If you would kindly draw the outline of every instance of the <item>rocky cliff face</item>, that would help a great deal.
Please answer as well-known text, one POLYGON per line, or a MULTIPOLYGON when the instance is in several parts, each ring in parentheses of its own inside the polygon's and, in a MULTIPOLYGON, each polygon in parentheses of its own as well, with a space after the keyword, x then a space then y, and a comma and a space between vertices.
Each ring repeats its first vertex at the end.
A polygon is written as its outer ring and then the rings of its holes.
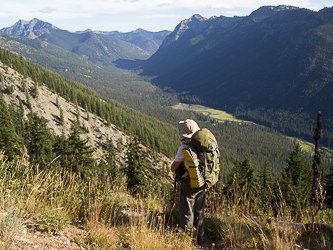
POLYGON ((184 35, 194 37, 198 35, 206 36, 216 32, 220 33, 229 31, 235 28, 238 29, 242 26, 260 22, 265 19, 273 15, 278 12, 297 9, 299 8, 297 7, 282 5, 280 6, 264 6, 253 12, 249 16, 243 17, 233 16, 235 17, 228 17, 222 16, 218 17, 214 16, 210 18, 205 18, 200 15, 196 14, 189 18, 182 21, 178 24, 173 32, 168 36, 167 36, 162 45, 162 47, 170 45, 173 42, 177 41, 180 37, 184 35), (244 23, 240 23, 244 20, 248 21, 244 23))
POLYGON ((49 23, 45 22, 42 21, 36 18, 35 18, 30 21, 20 20, 12 26, 7 28, 0 29, 0 33, 6 33, 11 35, 24 37, 32 39, 34 39, 45 33, 49 33, 49 29, 58 29, 58 28, 49 23))
MULTIPOLYGON (((42 85, 38 87, 38 97, 35 98, 29 94, 29 98, 31 103, 31 111, 48 120, 48 126, 54 134, 60 136, 63 131, 66 136, 69 136, 71 125, 76 119, 76 106, 57 94, 52 92, 45 86, 42 85), (64 125, 60 124, 60 107, 63 111, 64 119, 64 125)), ((129 136, 118 129, 113 125, 107 126, 106 121, 90 113, 88 120, 87 118, 88 112, 82 108, 79 108, 80 116, 80 123, 86 127, 88 132, 81 136, 85 139, 89 138, 89 145, 97 149, 95 153, 97 155, 103 155, 103 150, 102 146, 107 137, 112 138, 115 148, 119 140, 125 149, 129 136)), ((17 107, 19 104, 19 100, 26 101, 26 95, 22 88, 21 81, 25 82, 28 93, 30 93, 33 87, 33 80, 26 78, 9 68, 7 69, 7 73, 1 61, 0 63, 0 72, 3 76, 3 80, 0 84, 0 90, 4 93, 3 97, 7 104, 11 104, 17 107), (8 86, 13 86, 14 92, 9 94, 5 91, 8 86)), ((25 115, 27 115, 30 111, 25 105, 24 108, 25 115)), ((124 158, 124 151, 119 153, 122 158, 124 158)))

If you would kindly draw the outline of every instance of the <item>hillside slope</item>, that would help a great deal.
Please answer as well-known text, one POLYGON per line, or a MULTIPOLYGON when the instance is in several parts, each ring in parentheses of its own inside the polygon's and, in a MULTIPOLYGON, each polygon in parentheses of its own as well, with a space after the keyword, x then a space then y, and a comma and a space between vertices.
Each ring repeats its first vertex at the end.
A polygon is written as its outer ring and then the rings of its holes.
POLYGON ((116 100, 116 101, 149 115, 155 115, 161 120, 165 122, 175 123, 177 120, 171 120, 170 115, 163 115, 171 112, 172 108, 156 111, 156 107, 165 106, 163 107, 174 105, 177 101, 176 94, 165 93, 160 89, 136 74, 125 70, 118 69, 114 67, 110 67, 106 70, 91 62, 73 53, 67 51, 59 47, 44 41, 36 40, 5 34, 0 34, 0 46, 22 56, 26 60, 36 63, 46 68, 67 78, 81 83, 99 93, 103 98, 116 100))
MULTIPOLYGON (((38 90, 39 93, 37 98, 35 98, 30 94, 31 111, 38 114, 38 115, 47 119, 48 121, 48 127, 51 128, 55 135, 61 136, 62 130, 67 137, 69 133, 71 125, 76 119, 76 106, 57 94, 51 91, 45 86, 40 86, 38 90), (63 111, 64 117, 64 124, 60 125, 60 107, 63 111), (56 103, 58 103, 58 108, 56 103)), ((107 126, 105 121, 93 114, 89 114, 90 118, 88 122, 87 117, 87 111, 79 107, 80 115, 80 119, 90 132, 83 135, 85 139, 90 138, 88 144, 97 149, 96 153, 99 155, 103 155, 102 145, 107 137, 112 138, 115 148, 118 141, 122 141, 123 147, 130 137, 113 125, 107 126)), ((25 78, 9 67, 6 72, 3 62, 0 62, 0 72, 3 76, 4 80, 1 85, 1 91, 4 92, 3 97, 8 105, 12 104, 18 107, 20 99, 26 102, 26 95, 24 91, 22 91, 22 81, 24 81, 29 94, 33 88, 34 83, 30 78, 25 78), (10 93, 6 92, 8 86, 14 86, 14 92, 10 93)), ((26 116, 30 111, 25 105, 24 108, 24 112, 26 116)))

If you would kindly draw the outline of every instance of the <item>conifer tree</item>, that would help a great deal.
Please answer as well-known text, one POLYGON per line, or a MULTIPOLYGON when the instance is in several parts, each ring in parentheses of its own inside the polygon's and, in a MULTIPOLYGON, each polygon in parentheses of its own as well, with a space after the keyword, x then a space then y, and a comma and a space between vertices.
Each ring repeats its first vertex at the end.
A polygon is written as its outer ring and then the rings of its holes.
POLYGON ((15 154, 15 150, 18 146, 18 138, 15 132, 15 129, 12 123, 12 119, 11 118, 10 113, 4 101, 0 95, 0 150, 5 150, 5 155, 9 158, 7 159, 12 160, 15 154))
POLYGON ((22 80, 21 83, 21 88, 24 93, 26 90, 26 84, 24 80, 22 80))
POLYGON ((115 181, 119 181, 122 175, 120 170, 116 162, 116 151, 114 147, 112 138, 109 138, 109 136, 106 140, 105 149, 105 153, 102 161, 100 162, 102 163, 106 163, 102 166, 99 167, 103 167, 104 171, 109 175, 110 175, 112 180, 115 181))
POLYGON ((290 154, 285 171, 282 177, 282 192, 287 203, 289 205, 294 209, 300 206, 303 207, 309 204, 309 200, 311 196, 311 168, 310 164, 306 162, 302 154, 301 147, 299 143, 297 143, 294 151, 290 154))
POLYGON ((25 124, 24 136, 25 144, 27 148, 30 157, 30 161, 34 166, 35 168, 37 164, 41 168, 45 167, 52 161, 53 157, 53 136, 50 131, 50 130, 47 126, 48 120, 43 117, 39 117, 36 113, 31 112, 27 115, 28 119, 25 124))
POLYGON ((38 85, 36 81, 35 81, 33 86, 33 90, 34 98, 37 98, 38 96, 38 85))
POLYGON ((19 101, 19 105, 17 111, 17 117, 16 122, 17 120, 16 127, 16 132, 18 136, 22 136, 24 131, 24 108, 21 98, 19 101))
POLYGON ((147 162, 146 158, 138 142, 137 138, 135 138, 130 142, 126 156, 127 160, 126 161, 126 168, 125 172, 127 176, 128 180, 128 184, 127 186, 130 191, 136 194, 147 195, 149 191, 149 186, 151 183, 151 173, 150 173, 146 162, 147 162))
POLYGON ((76 117, 77 121, 76 121, 79 125, 80 123, 80 116, 79 107, 77 103, 76 104, 76 117))
POLYGON ((56 158, 57 156, 57 162, 60 162, 60 166, 64 167, 68 165, 68 160, 67 156, 68 156, 70 151, 69 142, 65 135, 64 131, 62 129, 62 132, 60 136, 56 136, 55 141, 53 146, 53 150, 55 155, 56 158))
POLYGON ((242 190, 245 186, 248 191, 248 192, 255 193, 257 192, 258 185, 256 176, 255 175, 255 171, 249 159, 246 158, 243 162, 239 162, 238 160, 235 161, 232 170, 229 180, 229 186, 234 180, 232 179, 236 178, 237 183, 242 190))
POLYGON ((30 98, 30 97, 28 93, 28 91, 24 92, 26 93, 26 104, 29 109, 30 111, 32 107, 31 105, 30 98))
POLYGON ((327 193, 326 194, 326 203, 331 209, 333 206, 333 165, 332 165, 329 170, 329 172, 325 177, 325 189, 327 193))
POLYGON ((268 206, 270 206, 272 201, 272 193, 273 183, 272 172, 272 168, 268 162, 268 160, 266 159, 262 169, 259 173, 258 178, 259 176, 259 196, 261 205, 266 213, 268 206))
POLYGON ((62 108, 60 108, 60 122, 63 126, 64 122, 64 116, 62 108))
POLYGON ((69 152, 67 152, 67 156, 70 161, 70 165, 69 165, 74 172, 81 173, 82 178, 88 170, 86 169, 91 169, 94 165, 95 161, 92 156, 94 149, 86 143, 88 143, 88 141, 86 138, 85 140, 80 138, 81 132, 80 126, 77 122, 73 122, 75 123, 71 126, 71 130, 70 134, 68 138, 69 152))
POLYGON ((229 176, 229 180, 228 181, 227 186, 231 195, 230 199, 236 196, 238 196, 233 192, 240 192, 238 195, 242 195, 249 203, 243 203, 244 200, 240 200, 243 204, 244 208, 251 209, 256 201, 258 189, 258 184, 257 179, 255 174, 255 170, 251 163, 249 159, 246 158, 243 162, 235 161, 231 172, 229 176))

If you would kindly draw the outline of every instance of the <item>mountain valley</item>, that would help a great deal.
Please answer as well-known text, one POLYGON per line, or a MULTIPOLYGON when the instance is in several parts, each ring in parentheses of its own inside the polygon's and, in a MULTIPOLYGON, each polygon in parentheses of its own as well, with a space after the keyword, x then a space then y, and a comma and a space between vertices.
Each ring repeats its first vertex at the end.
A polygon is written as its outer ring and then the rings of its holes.
POLYGON ((204 18, 198 13, 180 22, 173 31, 152 32, 140 29, 130 32, 91 30, 68 32, 36 18, 29 21, 20 20, 11 27, 0 29, 0 193, 0 248, 11 249, 201 249, 332 249, 333 167, 332 163, 333 113, 333 7, 317 11, 282 5, 278 6, 264 6, 246 16, 204 18), (200 243, 179 228, 178 194, 182 191, 169 167, 182 141, 177 127, 178 122, 189 118, 194 119, 200 127, 209 129, 214 135, 219 147, 220 170, 217 183, 206 192, 204 227, 205 231, 204 244, 200 243), (232 120, 219 117, 220 110, 228 111, 232 120), (319 153, 313 154, 315 140, 320 142, 319 153), (320 126, 318 110, 322 112, 322 132, 320 126), (298 138, 308 140, 303 145, 298 138))

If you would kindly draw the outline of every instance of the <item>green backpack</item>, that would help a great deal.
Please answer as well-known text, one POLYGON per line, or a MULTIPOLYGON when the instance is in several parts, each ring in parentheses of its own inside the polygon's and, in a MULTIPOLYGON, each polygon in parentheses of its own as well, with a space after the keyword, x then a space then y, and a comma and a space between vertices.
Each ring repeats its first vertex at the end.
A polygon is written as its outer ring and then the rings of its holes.
POLYGON ((192 187, 198 187, 202 186, 201 175, 203 178, 205 183, 208 188, 212 187, 219 179, 220 166, 219 157, 220 156, 217 142, 213 134, 207 129, 203 128, 196 132, 191 138, 189 145, 194 146, 196 150, 191 147, 184 151, 189 167, 189 175, 192 187))

